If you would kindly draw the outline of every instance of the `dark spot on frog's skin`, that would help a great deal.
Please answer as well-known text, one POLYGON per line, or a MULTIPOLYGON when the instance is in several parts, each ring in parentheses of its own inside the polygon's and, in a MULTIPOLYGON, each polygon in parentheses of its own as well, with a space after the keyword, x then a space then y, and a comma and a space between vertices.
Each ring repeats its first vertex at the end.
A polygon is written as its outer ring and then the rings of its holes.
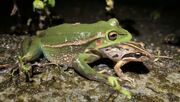
POLYGON ((112 56, 113 58, 120 57, 118 56, 120 55, 116 54, 112 56))
POLYGON ((111 49, 105 49, 105 51, 109 51, 111 49))
POLYGON ((141 56, 145 56, 141 53, 130 53, 125 55, 124 54, 123 58, 127 57, 131 57, 140 58, 141 56))
POLYGON ((129 49, 124 49, 127 51, 129 51, 129 49))

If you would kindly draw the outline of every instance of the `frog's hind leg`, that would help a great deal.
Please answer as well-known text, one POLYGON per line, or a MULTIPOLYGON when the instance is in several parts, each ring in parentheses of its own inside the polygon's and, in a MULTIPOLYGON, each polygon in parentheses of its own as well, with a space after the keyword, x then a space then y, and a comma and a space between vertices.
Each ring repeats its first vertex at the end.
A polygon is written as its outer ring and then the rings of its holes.
MULTIPOLYGON (((31 43, 27 42, 31 45, 29 45, 30 47, 29 48, 25 47, 23 48, 24 50, 22 51, 25 51, 23 56, 22 59, 24 61, 31 61, 37 59, 42 53, 40 45, 40 39, 35 37, 33 37, 31 43)), ((24 43, 23 46, 25 46, 24 43)), ((26 41, 25 43, 27 43, 26 41)), ((27 44, 26 46, 28 46, 27 44)))

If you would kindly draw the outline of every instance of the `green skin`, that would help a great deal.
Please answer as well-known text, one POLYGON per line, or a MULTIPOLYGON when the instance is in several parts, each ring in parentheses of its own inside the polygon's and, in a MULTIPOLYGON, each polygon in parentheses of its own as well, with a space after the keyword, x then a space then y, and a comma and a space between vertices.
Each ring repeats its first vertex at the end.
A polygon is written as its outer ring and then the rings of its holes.
POLYGON ((109 85, 113 87, 116 91, 117 84, 113 83, 109 79, 113 79, 114 82, 118 80, 118 78, 112 78, 114 76, 108 76, 104 74, 98 73, 87 64, 91 63, 101 58, 98 54, 93 52, 98 52, 98 49, 123 42, 125 42, 130 41, 132 37, 130 33, 124 29, 119 26, 119 22, 115 19, 114 18, 107 21, 99 21, 95 23, 91 24, 64 24, 49 28, 40 32, 37 36, 31 38, 33 39, 29 42, 26 41, 24 48, 25 54, 22 58, 23 61, 31 61, 36 59, 42 54, 51 62, 57 64, 61 64, 66 65, 70 67, 72 67, 79 73, 83 76, 91 80, 99 81, 109 85), (116 36, 108 37, 110 36, 110 32, 114 31, 116 36), (29 46, 26 45, 28 44, 29 46))

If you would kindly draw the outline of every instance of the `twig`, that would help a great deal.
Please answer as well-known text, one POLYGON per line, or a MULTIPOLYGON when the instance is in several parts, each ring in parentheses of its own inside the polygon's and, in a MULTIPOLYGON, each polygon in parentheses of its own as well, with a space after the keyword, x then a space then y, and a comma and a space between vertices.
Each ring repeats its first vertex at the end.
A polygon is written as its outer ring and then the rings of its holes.
POLYGON ((18 64, 3 64, 5 65, 0 65, 0 74, 5 73, 10 71, 18 66, 18 64))
POLYGON ((11 16, 15 15, 18 10, 18 9, 17 5, 16 0, 13 0, 14 6, 13 4, 13 8, 10 15, 11 16))
POLYGON ((159 58, 172 59, 174 58, 170 56, 154 56, 158 58, 159 58))
POLYGON ((35 66, 42 67, 52 65, 57 65, 53 63, 46 63, 42 64, 38 63, 35 63, 30 66, 35 66))
POLYGON ((4 65, 0 65, 0 71, 2 69, 6 69, 12 65, 8 64, 2 64, 4 65))

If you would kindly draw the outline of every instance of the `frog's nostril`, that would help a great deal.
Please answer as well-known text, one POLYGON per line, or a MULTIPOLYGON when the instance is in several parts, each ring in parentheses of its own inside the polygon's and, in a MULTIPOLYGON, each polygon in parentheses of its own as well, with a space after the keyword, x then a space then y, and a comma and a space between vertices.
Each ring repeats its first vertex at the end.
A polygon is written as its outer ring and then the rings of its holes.
POLYGON ((105 51, 109 51, 111 49, 105 49, 105 51))

